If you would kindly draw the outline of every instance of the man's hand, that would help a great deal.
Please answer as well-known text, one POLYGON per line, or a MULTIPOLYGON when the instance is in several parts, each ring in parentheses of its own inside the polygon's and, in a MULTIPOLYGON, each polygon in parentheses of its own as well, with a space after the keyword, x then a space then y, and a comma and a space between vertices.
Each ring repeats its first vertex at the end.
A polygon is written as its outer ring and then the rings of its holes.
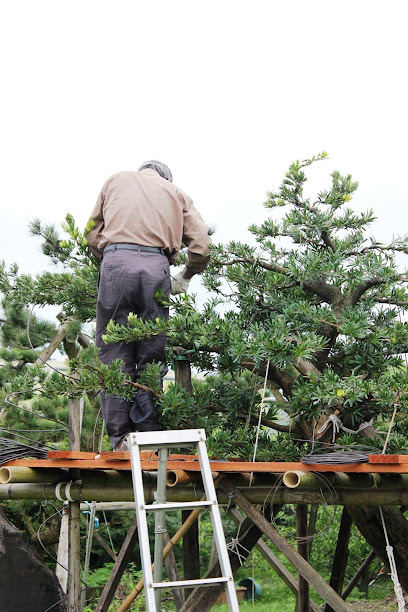
POLYGON ((171 294, 174 295, 187 292, 189 286, 190 280, 191 279, 186 279, 183 277, 182 272, 177 273, 174 277, 171 277, 171 294))

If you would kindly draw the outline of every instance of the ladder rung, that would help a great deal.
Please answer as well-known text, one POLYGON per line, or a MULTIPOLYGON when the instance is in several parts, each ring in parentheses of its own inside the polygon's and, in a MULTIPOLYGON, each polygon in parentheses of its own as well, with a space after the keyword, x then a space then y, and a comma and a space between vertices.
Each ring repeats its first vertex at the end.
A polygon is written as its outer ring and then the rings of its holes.
POLYGON ((205 441, 206 439, 205 431, 203 430, 186 430, 164 431, 140 432, 129 434, 129 442, 131 446, 133 442, 142 447, 157 449, 157 448, 176 447, 194 446, 200 441, 205 441))
POLYGON ((195 502, 173 502, 162 504, 155 504, 145 505, 143 509, 147 511, 173 510, 184 509, 193 509, 215 505, 215 503, 211 501, 197 501, 195 502))
POLYGON ((179 581, 167 582, 153 583, 151 586, 158 589, 169 589, 181 587, 207 586, 211 586, 216 584, 228 582, 228 581, 232 580, 232 577, 219 577, 215 578, 188 580, 183 580, 179 581))

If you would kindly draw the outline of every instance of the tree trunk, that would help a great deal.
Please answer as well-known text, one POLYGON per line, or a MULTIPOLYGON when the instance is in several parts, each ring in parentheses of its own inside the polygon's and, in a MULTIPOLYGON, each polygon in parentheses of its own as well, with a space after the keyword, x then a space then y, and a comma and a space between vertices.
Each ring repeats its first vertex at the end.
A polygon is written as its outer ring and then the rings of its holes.
MULTIPOLYGON (((408 522, 403 515, 397 508, 390 506, 383 506, 382 509, 385 523, 390 544, 394 550, 394 554, 399 580, 404 590, 408 591, 408 522)), ((378 509, 370 507, 359 507, 351 506, 346 508, 360 532, 376 553, 383 562, 388 563, 388 559, 385 547, 386 546, 382 524, 378 509)))

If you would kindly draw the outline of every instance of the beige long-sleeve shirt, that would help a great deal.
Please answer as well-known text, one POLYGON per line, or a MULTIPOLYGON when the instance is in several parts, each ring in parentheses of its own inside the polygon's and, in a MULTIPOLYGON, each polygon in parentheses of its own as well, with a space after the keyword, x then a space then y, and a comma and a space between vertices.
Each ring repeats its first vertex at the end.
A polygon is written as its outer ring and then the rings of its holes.
POLYGON ((110 244, 125 243, 162 248, 172 264, 177 257, 182 243, 188 248, 188 257, 186 267, 183 271, 183 275, 188 278, 203 270, 209 261, 209 246, 211 242, 206 225, 189 196, 172 183, 164 179, 153 169, 145 169, 138 172, 127 171, 117 173, 108 179, 102 189, 90 218, 95 223, 87 234, 88 246, 97 257, 101 258, 105 247, 110 244))

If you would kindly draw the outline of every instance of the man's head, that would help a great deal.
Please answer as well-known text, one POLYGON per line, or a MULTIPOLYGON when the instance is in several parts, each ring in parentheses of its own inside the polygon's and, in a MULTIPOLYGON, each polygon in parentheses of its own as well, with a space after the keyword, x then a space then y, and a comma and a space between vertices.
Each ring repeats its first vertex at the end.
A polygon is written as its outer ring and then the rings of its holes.
POLYGON ((138 171, 145 169, 152 169, 156 171, 161 177, 172 182, 173 180, 172 174, 170 170, 167 165, 161 162, 154 160, 150 160, 142 163, 138 169, 138 171))

